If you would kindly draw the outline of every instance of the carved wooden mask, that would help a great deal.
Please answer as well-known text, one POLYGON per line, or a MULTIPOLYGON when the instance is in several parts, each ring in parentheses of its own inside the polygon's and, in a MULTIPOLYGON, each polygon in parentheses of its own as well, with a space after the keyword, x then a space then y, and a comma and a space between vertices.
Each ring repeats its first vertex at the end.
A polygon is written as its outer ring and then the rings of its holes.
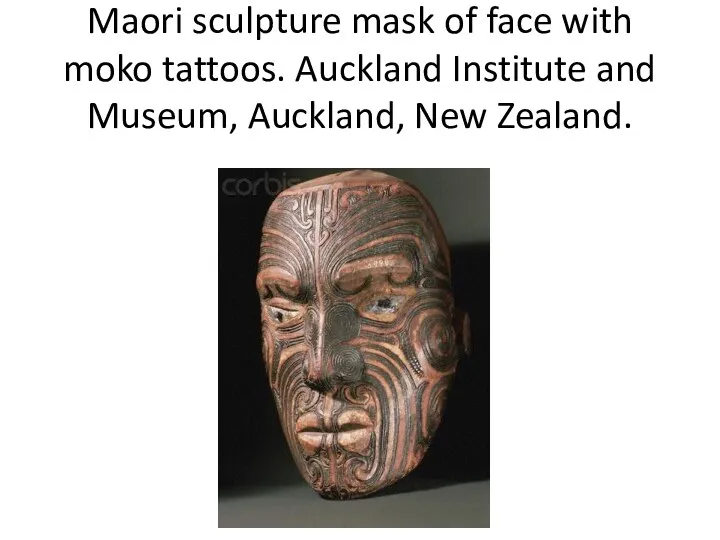
POLYGON ((428 202, 417 189, 393 177, 370 171, 351 171, 298 184, 281 193, 272 204, 264 223, 257 281, 262 307, 263 352, 269 379, 289 447, 303 476, 316 491, 327 498, 350 498, 366 495, 396 482, 419 465, 442 416, 446 391, 451 382, 458 356, 454 306, 450 283, 450 260, 444 234, 428 202))

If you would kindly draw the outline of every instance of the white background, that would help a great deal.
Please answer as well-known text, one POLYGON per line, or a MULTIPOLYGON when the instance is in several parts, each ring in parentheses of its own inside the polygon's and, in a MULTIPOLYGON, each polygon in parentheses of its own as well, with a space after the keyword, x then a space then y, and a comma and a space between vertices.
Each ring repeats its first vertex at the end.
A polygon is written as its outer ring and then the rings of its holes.
MULTIPOLYGON (((352 36, 270 36, 260 42, 235 36, 108 36, 88 34, 89 7, 117 6, 128 12, 231 12, 243 11, 244 3, 187 1, 179 2, 5 2, 2 9, 2 176, 0 192, 0 421, 0 527, 4 537, 207 537, 217 525, 217 167, 491 167, 492 536, 500 538, 555 537, 717 537, 720 289, 717 144, 717 6, 710 2, 622 2, 621 9, 632 16, 632 34, 570 37, 559 31, 560 12, 615 6, 576 1, 503 3, 503 11, 551 14, 555 31, 547 36, 400 36, 360 38, 352 36), (119 53, 156 64, 166 55, 189 59, 201 55, 239 62, 274 60, 288 81, 302 54, 331 59, 378 52, 396 60, 458 54, 482 62, 518 53, 539 59, 642 61, 655 54, 655 82, 651 84, 254 84, 169 85, 157 77, 148 85, 64 83, 64 61, 110 59, 119 53), (620 98, 629 131, 407 130, 400 136, 378 131, 196 131, 88 130, 88 102, 117 102, 128 107, 224 107, 239 117, 260 100, 269 106, 303 107, 313 98, 353 107, 379 105, 393 98, 400 110, 410 111, 417 100, 458 107, 483 107, 510 100, 538 109, 558 99, 570 106, 609 106, 620 98)), ((337 13, 348 21, 354 5, 365 11, 413 10, 414 2, 265 2, 261 7, 337 13)), ((426 1, 423 6, 439 15, 464 10, 471 3, 426 1)))

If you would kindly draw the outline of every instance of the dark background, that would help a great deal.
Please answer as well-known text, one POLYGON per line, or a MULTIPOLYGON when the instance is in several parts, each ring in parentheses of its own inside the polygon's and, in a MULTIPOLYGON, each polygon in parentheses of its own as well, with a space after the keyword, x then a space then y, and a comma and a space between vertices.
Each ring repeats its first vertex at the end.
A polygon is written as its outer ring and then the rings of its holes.
MULTIPOLYGON (((267 381, 261 353, 259 301, 254 287, 262 224, 266 211, 279 190, 295 183, 346 169, 219 169, 219 230, 218 241, 219 263, 219 497, 269 492, 275 488, 303 482, 287 447, 267 381)), ((423 462, 411 475, 378 494, 390 494, 489 479, 489 169, 377 169, 412 183, 422 191, 436 210, 451 247, 453 282, 457 306, 469 313, 471 320, 473 353, 459 362, 454 385, 449 394, 443 421, 423 462)))

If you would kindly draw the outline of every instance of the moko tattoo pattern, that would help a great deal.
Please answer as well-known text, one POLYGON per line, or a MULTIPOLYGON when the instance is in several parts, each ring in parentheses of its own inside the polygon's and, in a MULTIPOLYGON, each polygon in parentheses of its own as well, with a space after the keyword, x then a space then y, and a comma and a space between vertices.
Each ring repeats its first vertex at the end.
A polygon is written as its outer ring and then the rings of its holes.
POLYGON ((422 459, 439 424, 458 357, 453 296, 451 291, 449 254, 445 238, 433 210, 417 189, 395 178, 370 171, 353 171, 298 184, 280 194, 271 206, 264 223, 257 280, 261 300, 263 352, 270 383, 284 431, 294 459, 307 482, 325 498, 350 498, 363 496, 396 482, 415 468, 422 459))

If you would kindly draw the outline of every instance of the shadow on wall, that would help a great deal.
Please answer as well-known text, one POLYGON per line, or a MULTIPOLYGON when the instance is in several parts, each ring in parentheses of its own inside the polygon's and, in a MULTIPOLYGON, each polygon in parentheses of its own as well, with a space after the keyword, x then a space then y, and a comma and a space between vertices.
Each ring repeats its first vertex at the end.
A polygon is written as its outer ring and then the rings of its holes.
POLYGON ((218 285, 218 371, 219 377, 218 444, 219 448, 218 477, 220 489, 242 489, 253 490, 262 486, 290 484, 302 481, 287 448, 267 380, 261 352, 260 305, 255 287, 262 223, 275 194, 262 189, 251 190, 253 186, 241 180, 263 178, 266 169, 247 170, 220 170, 219 176, 218 285))
MULTIPOLYGON (((253 195, 241 195, 228 188, 227 178, 259 178, 266 173, 265 169, 252 170, 220 170, 218 251, 219 256, 218 427, 219 462, 218 479, 221 494, 253 493, 277 486, 303 482, 287 447, 268 385, 261 352, 260 331, 260 308, 255 285, 262 221, 275 194, 258 190, 253 195)), ((458 307, 469 313, 471 320, 473 353, 459 362, 454 385, 448 394, 446 412, 432 444, 420 466, 403 481, 379 493, 392 493, 489 478, 489 243, 451 246, 453 262, 453 284, 458 307)))

